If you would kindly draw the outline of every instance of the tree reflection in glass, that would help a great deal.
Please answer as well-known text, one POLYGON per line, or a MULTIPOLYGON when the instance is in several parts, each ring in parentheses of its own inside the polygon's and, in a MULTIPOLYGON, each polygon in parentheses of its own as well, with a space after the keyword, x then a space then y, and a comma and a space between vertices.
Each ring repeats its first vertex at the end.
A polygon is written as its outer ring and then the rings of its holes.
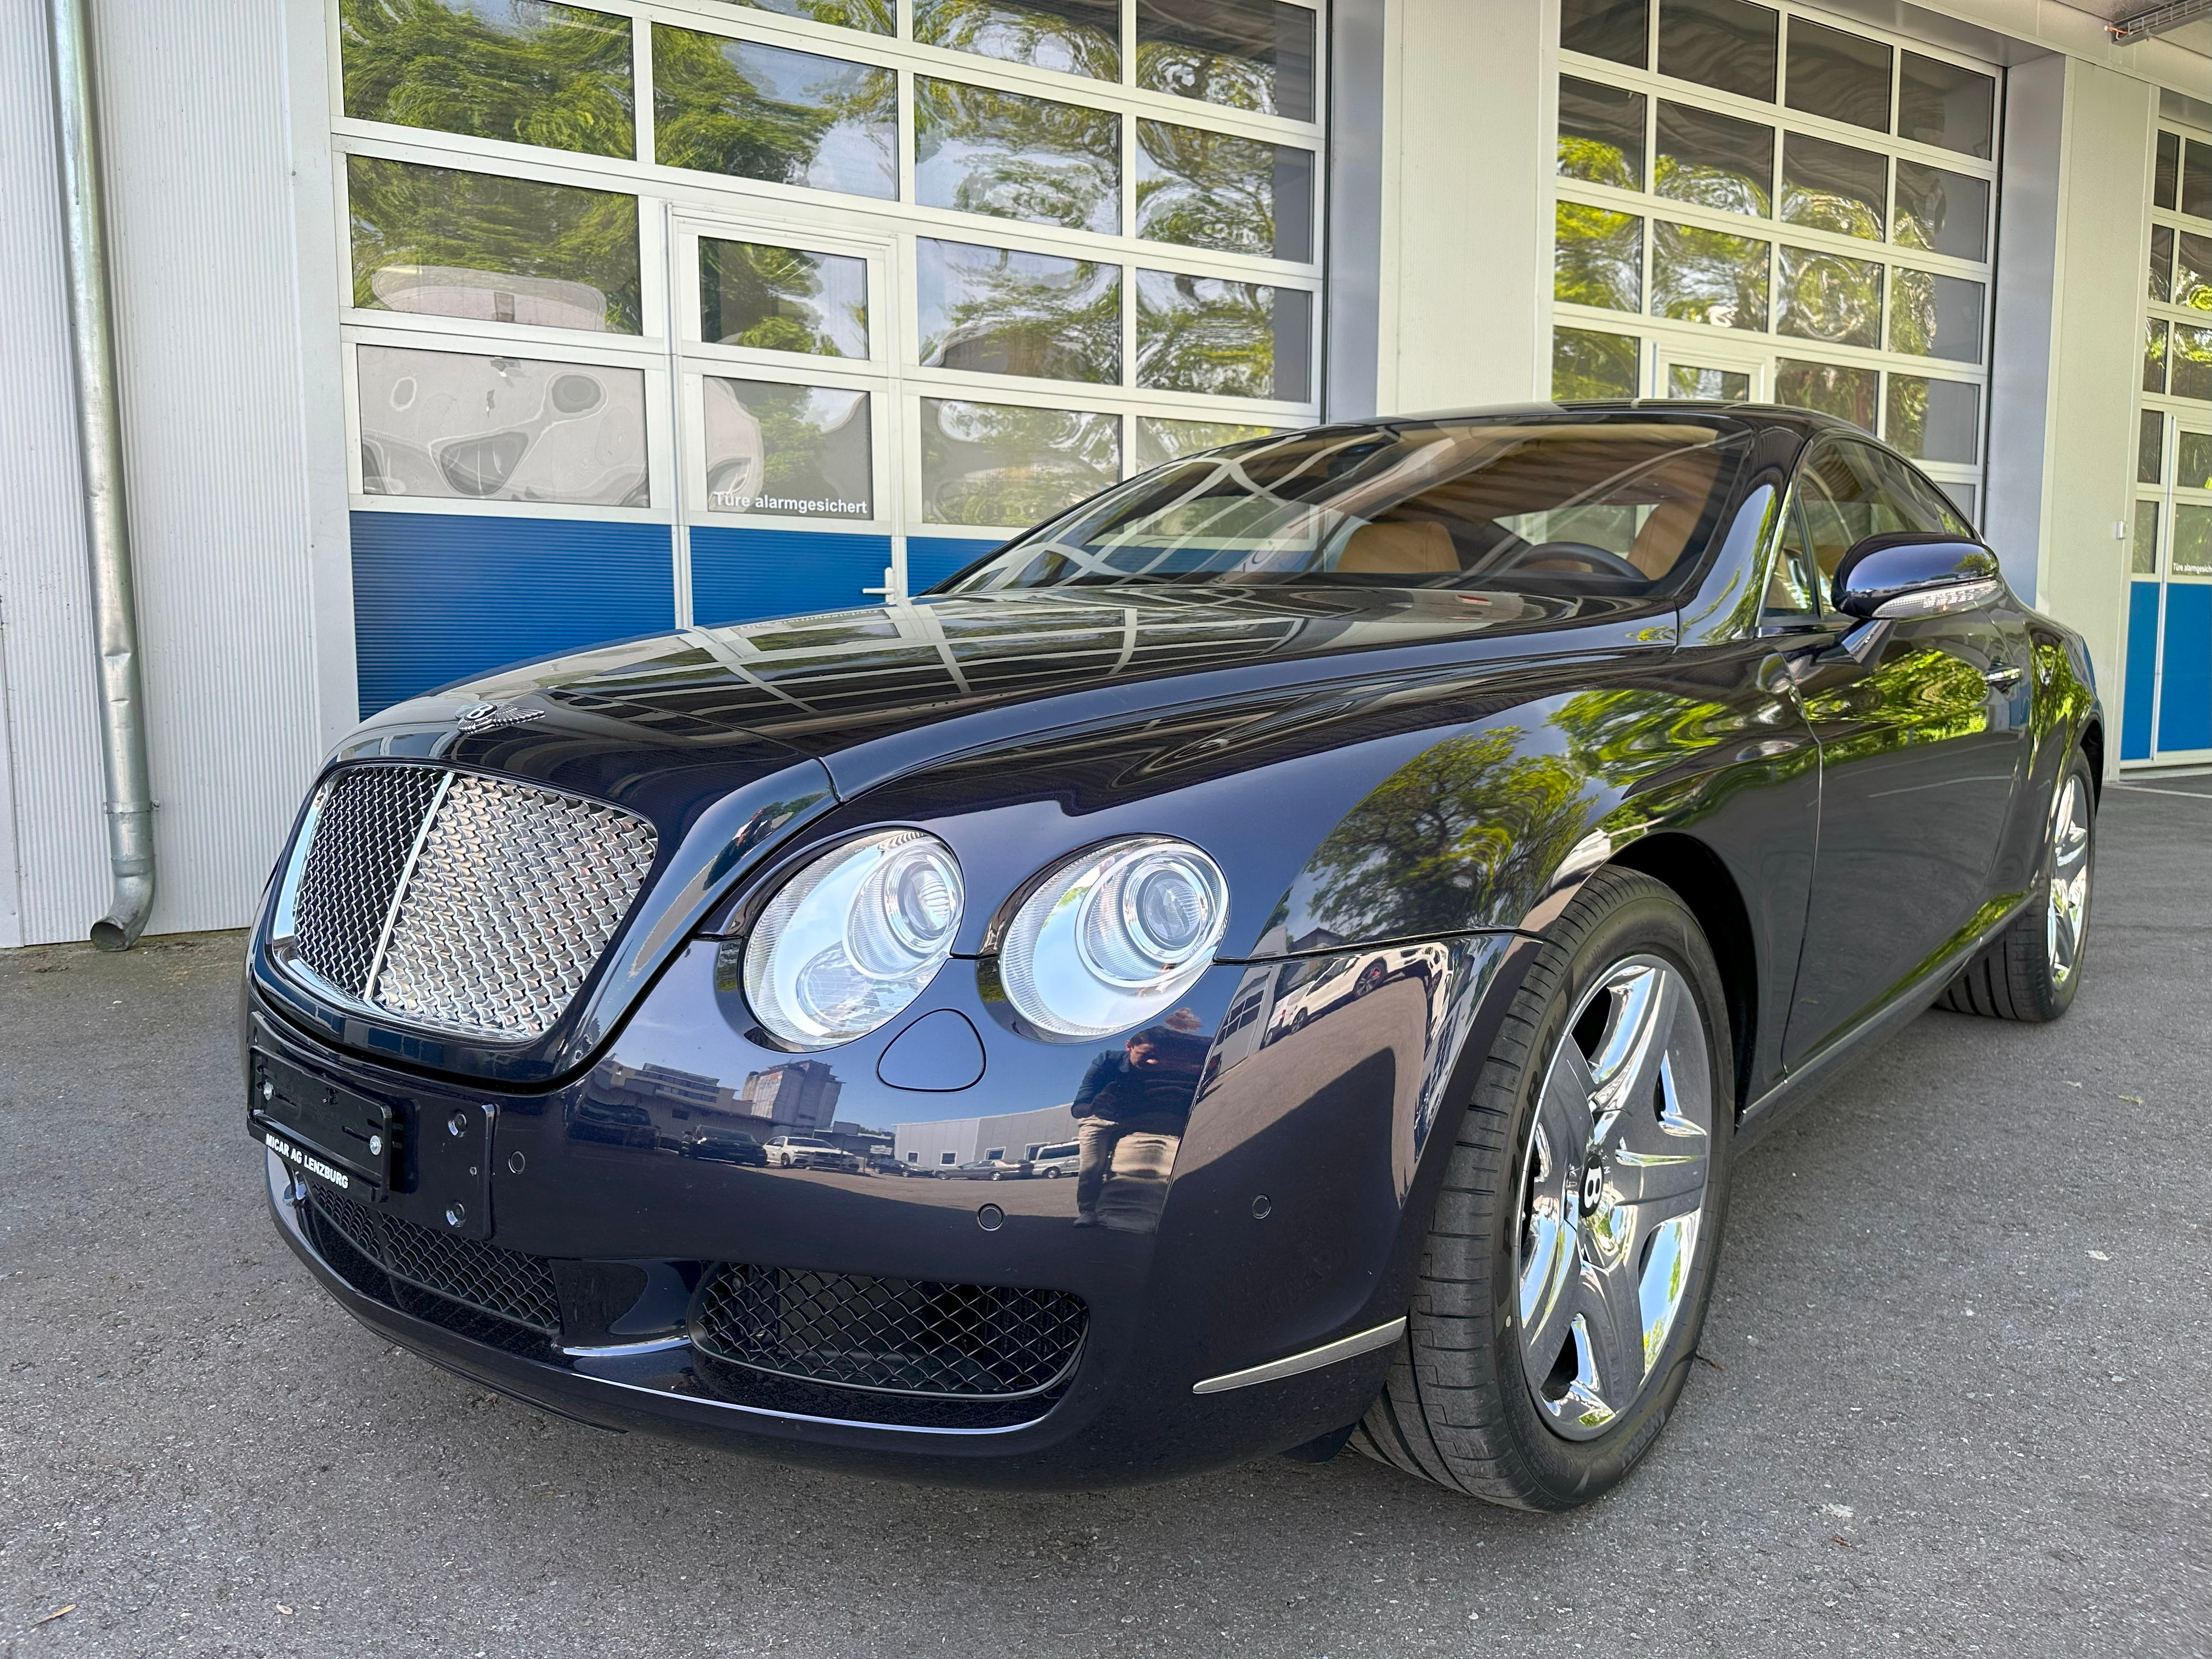
POLYGON ((1980 388, 1970 383, 1892 373, 1887 380, 1884 435, 1892 446, 1915 460, 1971 465, 1978 458, 1980 388))
POLYGON ((2171 393, 2175 397, 2199 401, 2212 401, 2212 328, 2175 325, 2172 331, 2171 393))
POLYGON ((1976 261, 1986 258, 1990 185, 1989 181, 1902 158, 1897 163, 1896 240, 1899 245, 1976 261))
POLYGON ((896 197, 896 75, 891 70, 655 24, 653 37, 655 158, 660 164, 886 199, 896 197))
POLYGON ((1893 351, 1966 362, 1980 362, 1985 293, 1982 284, 1957 277, 1899 267, 1892 272, 1890 346, 1893 351))
POLYGON ((1777 331, 1833 343, 1880 347, 1883 269, 1879 264, 1785 245, 1779 252, 1780 289, 1777 331))
POLYGON ((1314 156, 1309 150, 1148 119, 1137 120, 1136 234, 1152 240, 1303 262, 1310 259, 1314 156))
POLYGON ((920 403, 923 520, 930 523, 1022 527, 1057 513, 1119 480, 1120 475, 1120 417, 1108 414, 925 397, 920 403))
POLYGON ((1984 159, 1991 157, 1996 84, 1990 76, 1907 51, 1901 56, 1897 131, 1900 137, 1984 159))
POLYGON ((823 23, 883 34, 896 33, 896 0, 730 0, 731 3, 823 23))
POLYGON ((1137 86, 1304 122, 1315 119, 1315 11, 1277 0, 1136 0, 1137 86))
POLYGON ((2146 321, 2142 389, 2147 392, 2163 393, 2166 389, 2166 366, 2169 330, 2165 319, 2152 317, 2146 321))
POLYGON ((1652 310, 1654 314, 1736 329, 1764 331, 1767 323, 1770 245, 1760 240, 1731 235, 1705 228, 1653 222, 1652 310))
POLYGON ((1794 132, 1785 136, 1782 216, 1786 222, 1879 242, 1884 237, 1887 212, 1887 158, 1877 153, 1794 132))
POLYGON ((1646 99, 1641 93, 1607 87, 1570 76, 1560 77, 1556 170, 1559 176, 1638 191, 1644 188, 1646 99))
POLYGON ((861 258, 813 252, 789 247, 701 237, 699 244, 702 339, 709 343, 863 359, 869 356, 866 261, 861 258))
POLYGON ((1571 401, 1632 398, 1638 395, 1640 342, 1635 338, 1597 331, 1559 327, 1553 332, 1552 395, 1555 400, 1571 401))
POLYGON ((637 203, 634 196, 353 155, 346 159, 354 303, 356 307, 461 317, 484 321, 635 334, 641 328, 637 203))
POLYGON ((1137 471, 1147 471, 1182 456, 1247 440, 1273 435, 1283 428, 1228 422, 1138 416, 1135 420, 1134 462, 1137 471))
POLYGON ((1775 134, 1771 127, 1662 100, 1658 108, 1654 189, 1658 195, 1718 210, 1762 216, 1771 213, 1775 134))
POLYGON ((1121 381, 1121 266, 928 238, 916 239, 917 301, 921 363, 929 367, 1110 384, 1121 381))
POLYGON ((868 519, 873 516, 869 395, 862 391, 708 377, 702 383, 707 504, 709 512, 774 517, 868 519))
POLYGON ((1312 295, 1300 289, 1155 270, 1138 271, 1138 385, 1149 388, 1297 402, 1308 398, 1312 295))
POLYGON ((1871 434, 1875 430, 1880 376, 1876 370, 1784 358, 1777 362, 1775 374, 1775 400, 1781 404, 1826 413, 1850 422, 1871 434))
POLYGON ((920 204, 1111 234, 1121 232, 1121 118, 1111 112, 923 76, 915 77, 915 194, 920 204))
POLYGON ((349 117, 620 158, 635 153, 630 20, 586 8, 523 0, 340 0, 339 20, 343 111, 349 117))
POLYGON ((1559 301, 1633 313, 1642 308, 1643 220, 1638 216, 1563 200, 1557 204, 1554 258, 1554 298, 1559 301))
POLYGON ((914 38, 919 42, 1106 81, 1121 79, 1120 0, 914 0, 914 38))
POLYGON ((2212 236, 2183 233, 2176 237, 2176 254, 2171 292, 2172 304, 2202 311, 2212 311, 2212 236))
POLYGON ((2172 574, 2212 574, 2212 507, 2178 502, 2174 509, 2170 566, 2172 574))
POLYGON ((2161 502, 2139 500, 2135 504, 2130 574, 2156 575, 2159 569, 2159 532, 2161 502))

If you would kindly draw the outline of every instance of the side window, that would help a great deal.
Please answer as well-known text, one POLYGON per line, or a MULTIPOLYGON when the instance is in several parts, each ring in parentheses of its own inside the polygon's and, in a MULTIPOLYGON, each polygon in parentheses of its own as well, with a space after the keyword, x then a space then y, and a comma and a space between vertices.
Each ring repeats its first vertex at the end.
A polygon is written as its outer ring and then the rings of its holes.
POLYGON ((1859 540, 1875 532, 1873 507, 1863 480, 1850 465, 1841 446, 1823 441, 1800 471, 1796 494, 1804 520, 1803 531, 1818 575, 1818 585, 1825 591, 1846 551, 1859 540))
POLYGON ((1964 526, 1939 496, 1905 465, 1882 452, 1860 443, 1838 445, 1860 485, 1872 527, 1864 533, 1877 534, 1901 532, 1965 534, 1964 526))
POLYGON ((1793 491, 1784 514, 1779 543, 1763 604, 1763 620, 1770 625, 1818 617, 1821 609, 1817 574, 1810 541, 1805 528, 1802 488, 1793 491))

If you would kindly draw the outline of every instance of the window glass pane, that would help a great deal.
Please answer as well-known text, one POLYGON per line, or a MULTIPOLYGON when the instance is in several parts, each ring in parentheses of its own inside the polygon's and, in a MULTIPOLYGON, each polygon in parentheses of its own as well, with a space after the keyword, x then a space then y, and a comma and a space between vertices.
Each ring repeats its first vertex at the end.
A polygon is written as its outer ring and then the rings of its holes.
POLYGON ((1855 466, 1869 478, 1881 526, 1929 533, 1959 533, 1966 529, 1949 498, 1921 474, 1887 453, 1855 444, 1849 448, 1855 466))
POLYGON ((2161 504, 2156 501, 2138 500, 2135 504, 2131 567, 2131 574, 2155 575, 2159 569, 2158 549, 2159 526, 2161 504))
POLYGON ((1762 216, 1771 212, 1775 135, 1771 127, 1662 100, 1658 107, 1655 184, 1657 195, 1719 210, 1762 216))
POLYGON ((1790 26, 1786 102, 1790 107, 1881 132, 1890 128, 1892 49, 1880 42, 1800 17, 1793 17, 1790 26))
POLYGON ((919 237, 916 240, 917 308, 921 363, 930 367, 1111 384, 1121 380, 1121 269, 1119 265, 919 237))
POLYGON ((1983 284, 1960 278, 1899 267, 1892 272, 1890 344, 1893 351, 1966 362, 1981 361, 1984 289, 1983 284))
POLYGON ((2175 231, 2170 227, 2155 225, 2151 229, 2150 247, 2146 287, 2148 298, 2160 303, 2168 302, 2174 288, 2175 231))
POLYGON ((2161 130, 2157 135, 2154 195, 2154 205, 2172 210, 2177 207, 2180 161, 2180 139, 2179 134, 2161 130))
POLYGON ((1120 116, 1101 110, 916 76, 915 84, 917 200, 922 204, 1116 234, 1120 230, 1120 116))
POLYGON ((1137 234, 1147 239, 1304 262, 1312 258, 1314 154, 1310 150, 1152 120, 1137 120, 1137 234))
POLYGON ((1912 459, 1936 463, 1972 465, 1978 458, 1979 389, 1972 384, 1891 373, 1888 376, 1885 436, 1894 447, 1912 459))
POLYGON ((1763 330, 1766 327, 1770 243, 1708 229, 1656 221, 1653 227, 1652 313, 1739 329, 1763 330))
POLYGON ((1565 49, 1641 68, 1646 67, 1648 51, 1648 0, 1562 0, 1560 43, 1565 49))
POLYGON ((2146 409, 2141 412, 2138 451, 2138 483, 2156 484, 2162 482, 2164 454, 2164 417, 2159 410, 2146 409))
POLYGON ((818 22, 886 34, 896 33, 896 0, 732 0, 732 3, 783 15, 804 18, 818 22))
POLYGON ((920 42, 1112 82, 1120 80, 1120 0, 915 0, 914 38, 920 42))
MULTIPOLYGON (((1872 348, 1880 347, 1882 267, 1876 263, 1785 246, 1780 250, 1778 332, 1802 337, 1872 348)), ((1871 398, 1868 420, 1859 422, 1871 429, 1871 398)))
POLYGON ((642 507, 649 503, 642 370, 362 344, 356 352, 364 494, 642 507))
POLYGON ((1309 397, 1312 295, 1306 290, 1147 270, 1138 271, 1138 385, 1151 388, 1297 402, 1309 397))
POLYGON ((1120 420, 1116 415, 926 398, 920 402, 923 520, 933 523, 1019 527, 1063 509, 1117 481, 1120 476, 1120 420))
POLYGON ((1639 342, 1634 338, 1600 331, 1563 327, 1554 329, 1553 362, 1552 396, 1560 401, 1597 400, 1633 398, 1639 393, 1639 342))
POLYGON ((1900 158, 1897 164, 1896 240, 1901 245, 1980 262, 1986 257, 1990 185, 1989 181, 1900 158))
POLYGON ((1975 485, 1968 483, 1950 482, 1939 483, 1939 487, 1952 502, 1970 531, 1976 517, 1977 491, 1975 485))
POLYGON ((2184 233, 2176 239, 2177 258, 2172 289, 2172 303, 2197 309, 2212 311, 2212 237, 2184 233))
POLYGON ((354 303, 356 307, 460 317, 485 321, 636 334, 641 329, 637 209, 634 196, 355 155, 346 158, 354 303))
POLYGON ((2168 343, 2168 325, 2162 319, 2153 318, 2146 322, 2145 348, 2142 387, 2147 392, 2164 393, 2166 385, 2166 369, 2168 343))
POLYGON ((2173 514, 2173 529, 2170 556, 2170 572, 2175 574, 2212 574, 2212 507, 2177 503, 2173 514))
POLYGON ((2199 401, 2212 401, 2212 328, 2195 327, 2175 324, 2172 331, 2171 393, 2173 397, 2199 401))
POLYGON ((864 258, 702 237, 699 240, 702 340, 710 343, 863 359, 869 355, 866 264, 864 258))
POLYGON ((1281 428, 1220 422, 1194 421, 1140 416, 1135 419, 1134 452, 1136 470, 1144 471, 1187 454, 1250 439, 1270 436, 1281 428))
POLYGON ((1905 51, 1901 64, 1898 131, 1900 137, 1984 159, 1991 157, 1996 85, 1994 79, 1978 72, 1905 51))
POLYGON ((635 155, 632 57, 629 19, 593 10, 531 0, 418 0, 401 6, 385 0, 342 0, 339 13, 344 113, 349 117, 623 158, 635 155))
POLYGON ((1818 616, 1821 608, 1817 592, 1818 574, 1805 526, 1804 499, 1810 490, 1801 489, 1787 513, 1762 607, 1770 620, 1818 616))
POLYGON ((1751 393, 1752 378, 1749 373, 1680 363, 1669 364, 1664 395, 1670 398, 1701 401, 1748 402, 1751 393))
POLYGON ((1554 296, 1562 301, 1631 312, 1641 310, 1643 220, 1639 217, 1562 200, 1556 206, 1554 296))
POLYGON ((2179 210, 2185 215, 2200 218, 2212 217, 2212 144, 2191 137, 2185 142, 2179 196, 2179 210))
POLYGON ((1877 153, 1794 132, 1785 135, 1782 217, 1788 222, 1876 241, 1884 238, 1887 208, 1887 158, 1877 153))
POLYGON ((1771 100, 1775 94, 1778 14, 1747 0, 1661 0, 1658 34, 1659 72, 1751 98, 1771 100))
POLYGON ((702 386, 708 511, 753 516, 869 519, 873 516, 870 409, 866 392, 708 377, 702 386))
POLYGON ((885 69, 655 24, 653 34, 655 157, 665 165, 887 199, 896 197, 896 73, 885 69))
POLYGON ((2176 483, 2178 488, 2199 490, 2212 490, 2212 434, 2185 430, 2177 434, 2177 465, 2176 483))
POLYGON ((1644 189, 1646 100, 1642 94, 1610 88, 1569 76, 1560 77, 1557 171, 1560 175, 1626 190, 1644 189))
POLYGON ((1776 365, 1776 402, 1788 406, 1809 409, 1850 421, 1871 433, 1875 426, 1880 376, 1875 370, 1783 358, 1776 365))
POLYGON ((1136 0, 1137 86, 1302 121, 1315 119, 1315 12, 1273 0, 1136 0))

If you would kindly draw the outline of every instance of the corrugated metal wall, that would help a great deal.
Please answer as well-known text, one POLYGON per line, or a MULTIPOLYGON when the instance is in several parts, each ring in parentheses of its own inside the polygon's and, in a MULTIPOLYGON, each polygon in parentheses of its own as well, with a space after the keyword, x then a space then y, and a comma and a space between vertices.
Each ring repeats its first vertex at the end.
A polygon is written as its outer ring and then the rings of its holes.
MULTIPOLYGON (((313 610, 283 10, 274 1, 179 0, 159 8, 104 0, 96 8, 129 470, 157 813, 160 893, 152 932, 198 930, 243 924, 319 752, 313 610)), ((14 905, 19 937, 0 944, 81 939, 107 902, 82 533, 77 495, 44 9, 26 5, 0 38, 0 277, 12 304, 0 339, 0 399, 9 419, 0 455, 0 664, 4 662, 7 782, 0 805, 12 805, 14 905)))

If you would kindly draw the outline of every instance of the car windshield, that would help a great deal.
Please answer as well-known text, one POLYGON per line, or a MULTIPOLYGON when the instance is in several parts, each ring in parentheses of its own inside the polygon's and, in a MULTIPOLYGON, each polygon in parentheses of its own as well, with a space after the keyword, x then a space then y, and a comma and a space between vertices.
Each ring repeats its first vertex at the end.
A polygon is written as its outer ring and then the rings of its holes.
POLYGON ((1242 443, 1175 462, 1109 491, 1022 537, 938 592, 974 593, 1012 589, 1133 584, 1281 585, 1504 589, 1550 594, 1650 595, 1674 586, 1694 570, 1729 496, 1751 440, 1735 422, 1643 416, 1618 422, 1571 414, 1423 420, 1314 430, 1242 443))

